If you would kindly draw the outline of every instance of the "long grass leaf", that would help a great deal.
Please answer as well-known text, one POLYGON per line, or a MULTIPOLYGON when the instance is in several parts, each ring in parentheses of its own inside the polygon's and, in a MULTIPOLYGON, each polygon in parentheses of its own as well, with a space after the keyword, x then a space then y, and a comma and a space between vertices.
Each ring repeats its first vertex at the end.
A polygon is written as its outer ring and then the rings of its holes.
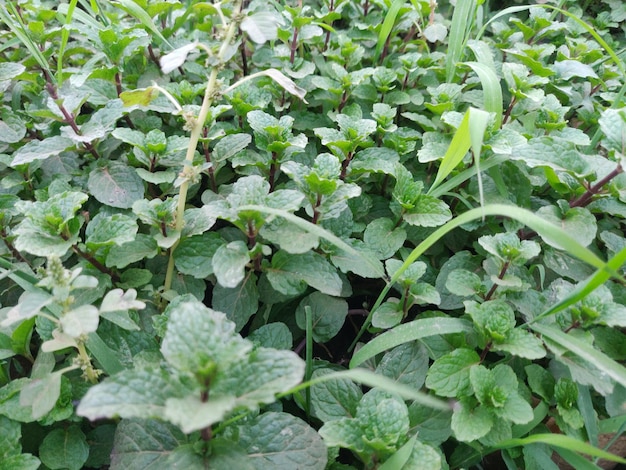
POLYGON ((566 435, 549 433, 543 433, 539 434, 534 434, 525 438, 514 439, 506 440, 493 447, 496 449, 502 449, 523 446, 535 443, 542 443, 550 446, 575 452, 583 453, 593 457, 598 457, 615 462, 626 463, 625 459, 593 446, 587 443, 566 435))
POLYGON ((406 400, 412 400, 430 408, 442 410, 449 410, 452 406, 447 402, 415 389, 416 388, 397 382, 392 379, 365 369, 353 369, 334 372, 316 377, 316 378, 302 383, 288 391, 278 395, 278 398, 294 394, 313 385, 336 379, 348 379, 360 383, 369 387, 376 387, 398 395, 406 400))
POLYGON ((377 273, 379 277, 385 279, 386 277, 382 263, 376 262, 370 258, 364 256, 337 236, 325 229, 317 225, 307 221, 289 212, 279 209, 256 205, 246 205, 237 207, 240 210, 249 210, 277 216, 283 218, 306 231, 328 241, 338 248, 360 259, 371 268, 373 272, 377 273))
POLYGON ((124 10, 139 21, 165 44, 173 49, 173 47, 162 34, 146 11, 133 1, 131 0, 115 0, 111 3, 117 4, 124 10))
POLYGON ((402 344, 419 339, 437 335, 456 333, 469 333, 473 331, 473 325, 468 321, 455 318, 431 318, 414 320, 408 323, 402 324, 374 338, 358 350, 353 356, 350 362, 350 368, 353 368, 382 352, 402 344))
POLYGON ((394 0, 386 14, 379 32, 374 58, 374 63, 378 63, 384 47, 390 36, 400 10, 405 3, 405 0, 394 0))
POLYGON ((473 143, 478 150, 478 156, 480 153, 480 149, 489 118, 489 114, 484 111, 470 107, 466 112, 460 125, 456 131, 439 167, 436 177, 428 192, 429 196, 433 192, 446 177, 456 168, 466 155, 473 143))
POLYGON ((503 102, 502 91, 499 80, 495 72, 495 68, 491 68, 486 64, 478 62, 465 62, 464 64, 470 67, 479 76, 483 90, 483 101, 485 111, 495 114, 494 128, 498 128, 501 126, 503 113, 503 102))
POLYGON ((446 80, 449 84, 453 81, 457 65, 461 60, 464 49, 473 23, 473 19, 476 8, 476 0, 458 0, 454 9, 450 30, 446 60, 446 80))
POLYGON ((584 342, 579 339, 567 334, 555 327, 548 325, 538 323, 530 324, 530 328, 553 341, 591 364, 599 370, 607 375, 624 387, 626 387, 626 368, 613 360, 587 343, 584 342))
POLYGON ((65 50, 68 42, 70 33, 69 28, 72 20, 73 14, 76 8, 77 0, 71 0, 68 6, 68 10, 66 15, 65 22, 61 32, 61 42, 59 46, 59 50, 57 60, 57 79, 60 85, 63 79, 62 75, 63 67, 63 62, 65 50))
POLYGON ((580 283, 570 294, 531 321, 531 323, 540 319, 557 313, 573 305, 581 300, 598 287, 603 284, 612 277, 617 277, 619 268, 626 263, 626 248, 623 248, 607 262, 603 268, 599 269, 589 278, 585 281, 580 283))
POLYGON ((367 318, 349 349, 353 349, 359 339, 369 326, 372 316, 384 300, 392 285, 397 282, 403 272, 427 250, 453 229, 479 218, 492 215, 508 217, 526 225, 539 234, 543 239, 558 242, 559 246, 573 256, 599 269, 606 269, 606 263, 590 250, 583 246, 566 231, 525 209, 510 205, 493 204, 473 209, 456 217, 439 228, 419 244, 409 255, 379 295, 367 318))

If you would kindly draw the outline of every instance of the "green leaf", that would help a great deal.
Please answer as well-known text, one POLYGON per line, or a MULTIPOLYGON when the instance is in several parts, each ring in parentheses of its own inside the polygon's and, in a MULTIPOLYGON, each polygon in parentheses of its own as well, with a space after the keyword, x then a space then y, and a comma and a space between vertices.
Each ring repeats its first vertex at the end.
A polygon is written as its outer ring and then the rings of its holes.
POLYGON ((227 318, 235 323, 236 326, 235 331, 240 331, 246 324, 252 315, 258 311, 259 297, 257 286, 257 279, 255 275, 249 272, 240 284, 233 288, 227 288, 218 283, 213 290, 212 296, 213 308, 226 314, 227 318))
POLYGON ((260 235, 267 240, 278 245, 287 252, 293 254, 302 254, 318 247, 319 241, 318 236, 307 231, 283 219, 276 219, 263 225, 260 231, 260 235))
MULTIPOLYGON (((581 207, 574 207, 564 212, 555 206, 544 206, 537 211, 537 215, 552 223, 568 233, 578 242, 583 246, 588 246, 595 238, 597 230, 597 226, 595 218, 588 209, 581 207)), ((559 243, 554 240, 544 240, 550 245, 560 249, 564 249, 559 243)))
POLYGON ((336 298, 319 292, 314 292, 302 300, 299 304, 296 310, 296 321, 299 327, 304 331, 306 327, 305 312, 308 307, 311 311, 313 328, 312 333, 314 342, 324 343, 335 337, 342 327, 348 312, 348 304, 345 300, 336 298))
POLYGON ((20 406, 27 406, 32 408, 32 415, 34 419, 38 420, 44 416, 53 409, 61 393, 61 383, 62 373, 52 373, 40 379, 35 379, 22 388, 20 395, 20 406))
POLYGON ((89 455, 89 447, 84 434, 79 427, 74 425, 66 429, 56 429, 47 434, 43 440, 39 448, 39 455, 43 464, 52 469, 60 469, 81 470, 89 455))
POLYGON ((516 323, 515 314, 511 306, 506 302, 500 299, 487 301, 480 304, 474 301, 465 301, 466 312, 471 316, 479 331, 483 332, 486 336, 498 343, 504 341, 508 332, 514 328, 516 323))
POLYGON ((527 144, 515 147, 510 155, 511 159, 523 161, 526 165, 532 168, 540 166, 546 166, 556 171, 562 171, 571 172, 577 175, 586 175, 590 170, 589 165, 576 148, 574 144, 563 139, 548 137, 532 138, 527 144))
MULTIPOLYGON (((346 379, 334 379, 320 383, 316 383, 310 387, 311 401, 311 414, 324 422, 332 421, 342 418, 352 418, 356 416, 356 408, 363 394, 360 388, 350 380, 346 379)), ((313 379, 333 372, 331 369, 314 369, 312 376, 313 379)))
POLYGON ((170 47, 172 47, 165 37, 162 34, 159 28, 155 24, 148 13, 137 4, 131 0, 114 0, 114 3, 119 5, 122 9, 141 22, 141 24, 149 30, 165 44, 170 47))
POLYGON ((602 450, 578 439, 562 434, 551 433, 545 434, 534 434, 525 438, 512 439, 496 444, 495 448, 505 449, 520 446, 524 446, 535 443, 543 443, 556 448, 569 450, 573 452, 586 454, 593 457, 596 457, 615 462, 626 464, 626 459, 622 458, 604 450, 602 450))
POLYGON ((0 66, 0 81, 10 80, 22 74, 26 69, 26 67, 20 63, 10 62, 3 62, 0 66))
POLYGON ((475 441, 486 435, 491 429, 494 424, 494 419, 486 408, 479 406, 471 410, 467 404, 461 402, 455 406, 452 418, 451 426, 455 436, 459 441, 470 442, 475 441))
MULTIPOLYGON (((440 470, 442 467, 442 458, 438 452, 434 448, 419 441, 416 441, 408 460, 403 467, 400 468, 403 470, 409 470, 415 468, 419 468, 425 470, 440 470)), ((393 469, 394 467, 390 465, 389 470, 393 469)), ((383 466, 379 468, 383 470, 383 466)), ((387 464, 388 461, 384 463, 387 464)))
POLYGON ((533 360, 540 359, 546 356, 546 351, 541 340, 531 333, 519 328, 514 328, 516 329, 509 330, 504 340, 493 344, 492 349, 498 351, 505 351, 519 357, 533 360))
POLYGON ((88 188, 92 195, 100 202, 108 206, 119 208, 127 209, 132 207, 134 202, 143 199, 144 193, 144 182, 134 170, 121 162, 115 161, 109 161, 104 165, 96 168, 90 172, 88 182, 88 188))
POLYGON ((401 325, 374 338, 357 351, 354 354, 350 362, 350 368, 353 368, 382 352, 404 343, 431 336, 455 333, 469 333, 473 331, 473 325, 464 319, 444 318, 419 319, 401 325))
POLYGON ((379 388, 374 388, 365 394, 357 407, 356 420, 363 431, 362 438, 366 444, 375 448, 382 446, 388 449, 395 449, 402 438, 408 433, 409 425, 408 409, 405 403, 397 397, 379 388))
POLYGON ((282 250, 273 255, 271 266, 266 273, 273 288, 284 294, 288 295, 294 292, 298 293, 304 283, 328 295, 340 296, 342 292, 342 282, 334 267, 322 256, 313 252, 292 255, 282 250))
POLYGON ((431 408, 418 403, 412 403, 409 407, 409 413, 411 430, 416 432, 420 436, 420 440, 434 446, 438 446, 449 438, 452 432, 450 423, 451 423, 452 410, 440 410, 431 408))
POLYGON ((184 299, 178 302, 170 304, 164 313, 169 315, 166 333, 161 346, 161 350, 168 363, 180 370, 196 374, 215 367, 221 368, 246 357, 253 345, 235 333, 235 324, 227 319, 224 314, 208 308, 196 300, 184 299))
POLYGON ((89 250, 95 250, 100 247, 115 245, 119 246, 125 243, 134 241, 138 228, 135 218, 122 214, 114 214, 110 216, 102 216, 99 213, 89 224, 87 229, 85 242, 89 250))
POLYGON ((339 419, 326 422, 318 431, 321 436, 328 447, 340 447, 349 449, 362 454, 365 450, 365 446, 362 439, 363 430, 358 423, 354 419, 346 418, 339 419))
POLYGON ((15 167, 16 166, 30 163, 36 160, 44 160, 50 157, 58 155, 62 152, 74 146, 74 142, 69 138, 58 136, 54 136, 41 140, 33 140, 18 149, 14 154, 11 166, 15 167))
POLYGON ((408 223, 415 226, 434 227, 442 225, 452 218, 452 214, 447 204, 443 201, 428 195, 420 195, 417 200, 414 206, 403 213, 403 219, 408 223))
POLYGON ((293 469, 296 462, 299 469, 308 470, 322 470, 326 467, 327 459, 327 449, 315 430, 298 418, 286 413, 278 413, 270 412, 261 415, 238 428, 238 445, 246 450, 254 466, 258 470, 266 469, 287 470, 293 469))
POLYGON ((363 235, 363 240, 368 248, 376 253, 379 259, 386 259, 392 257, 403 245, 407 236, 405 230, 399 227, 395 227, 394 222, 388 218, 378 218, 368 224, 363 235))
MULTIPOLYGON (((2 108, 0 111, 0 142, 12 144, 20 142, 24 137, 26 133, 26 126, 22 119, 7 108, 2 108)), ((0 89, 2 85, 0 81, 0 89)))
POLYGON ((278 25, 284 25, 284 21, 277 12, 271 10, 267 11, 256 11, 244 17, 240 27, 250 38, 254 42, 260 45, 277 38, 278 25))
POLYGON ((140 233, 136 235, 135 239, 120 246, 115 245, 111 247, 106 258, 106 266, 111 267, 124 268, 133 263, 145 259, 152 259, 158 252, 158 246, 156 240, 152 237, 140 233))
POLYGON ((255 330, 247 337, 247 339, 260 346, 277 349, 291 349, 293 346, 293 337, 288 327, 281 322, 272 323, 266 324, 255 330))
POLYGON ((141 369, 129 370, 124 370, 110 377, 90 388, 80 402, 76 411, 78 415, 93 420, 118 416, 124 418, 163 418, 165 411, 166 399, 185 396, 190 391, 181 384, 179 379, 166 370, 146 367, 141 369))
POLYGON ((445 282, 445 288, 452 293, 459 296, 471 296, 480 293, 483 289, 482 282, 479 276, 473 272, 463 269, 454 269, 449 274, 445 282))
MULTIPOLYGON (((475 146, 482 147, 482 139, 488 123, 489 113, 470 107, 466 112, 460 125, 455 133, 448 149, 445 154, 441 163, 436 177, 428 192, 429 194, 433 192, 438 185, 456 168, 463 159, 470 148, 475 146)), ((478 155, 474 156, 478 159, 478 155)), ((469 3, 468 1, 463 3, 469 3)))
POLYGON ((113 449, 111 453, 111 468, 115 469, 148 468, 159 470, 165 470, 173 468, 169 465, 168 458, 176 448, 186 443, 186 437, 178 428, 166 422, 154 420, 124 419, 117 425, 113 449))
POLYGON ((189 275, 199 279, 204 279, 213 274, 214 270, 212 262, 215 252, 226 243, 219 234, 215 232, 204 232, 204 233, 186 238, 183 238, 174 251, 175 266, 181 273, 189 275))
POLYGON ((259 405, 273 403, 276 399, 276 395, 287 391, 301 382, 304 375, 305 362, 292 351, 281 351, 263 347, 253 350, 246 359, 231 364, 227 367, 218 367, 218 373, 214 381, 212 392, 215 397, 236 395, 236 405, 255 410, 259 405))
POLYGON ((228 134, 218 141, 213 150, 213 161, 218 162, 224 161, 245 149, 249 145, 253 138, 247 133, 237 133, 235 134, 228 134))
POLYGON ((183 432, 187 434, 206 428, 222 420, 226 414, 232 410, 236 405, 236 398, 233 396, 212 397, 208 402, 203 402, 197 394, 193 394, 182 398, 170 398, 166 400, 164 417, 170 422, 180 427, 183 432))
POLYGON ((602 145, 609 150, 612 150, 620 154, 624 153, 626 125, 626 121, 625 108, 619 109, 607 109, 603 111, 598 121, 605 138, 602 140, 602 145))
POLYGON ((626 387, 626 368, 614 361, 604 354, 581 340, 565 333, 553 326, 536 323, 531 323, 531 328, 582 359, 591 367, 606 375, 621 385, 626 387))
POLYGON ((383 375, 401 383, 420 389, 424 384, 428 368, 429 359, 427 348, 421 343, 417 341, 410 343, 406 343, 396 347, 385 354, 376 367, 376 373, 383 375))
POLYGON ((247 247, 243 241, 233 241, 226 245, 222 245, 218 247, 213 256, 212 263, 213 271, 219 284, 225 288, 235 288, 245 279, 245 268, 250 260, 250 255, 247 247))
POLYGON ((463 348, 459 348, 439 358, 431 365, 426 378, 425 385, 429 388, 435 391, 438 395, 446 397, 460 397, 469 395, 471 393, 470 386, 470 369, 481 361, 476 351, 463 348))

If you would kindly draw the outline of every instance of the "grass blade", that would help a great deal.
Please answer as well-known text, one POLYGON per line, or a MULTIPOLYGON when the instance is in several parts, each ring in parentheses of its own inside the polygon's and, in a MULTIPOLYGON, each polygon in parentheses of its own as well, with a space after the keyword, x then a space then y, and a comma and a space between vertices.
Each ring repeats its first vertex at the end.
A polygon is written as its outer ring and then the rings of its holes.
POLYGON ((465 62, 464 64, 470 67, 479 76, 483 90, 484 110, 495 114, 496 118, 494 124, 494 128, 498 128, 501 126, 503 113, 503 104, 502 91, 499 80, 494 69, 483 63, 477 62, 465 62))
POLYGON ((502 449, 528 445, 528 444, 541 443, 561 449, 578 453, 583 453, 593 457, 598 457, 615 462, 626 463, 626 460, 622 458, 574 438, 561 434, 542 433, 529 436, 525 438, 506 440, 493 447, 497 449, 502 449))
POLYGON ((476 10, 476 0, 458 0, 454 9, 450 30, 446 62, 446 80, 449 84, 453 81, 457 65, 461 60, 468 36, 473 24, 474 14, 476 10))
POLYGON ((455 333, 468 333, 474 330, 472 323, 462 319, 441 317, 443 318, 437 318, 419 319, 398 326, 374 338, 356 352, 351 359, 349 367, 353 368, 382 352, 405 343, 430 336, 455 333))
POLYGON ((374 58, 374 63, 378 63, 384 48, 390 36, 401 8, 405 5, 405 0, 395 0, 391 5, 385 16, 385 18, 379 32, 374 58))
POLYGON ((626 387, 626 368, 622 366, 592 346, 574 337, 563 332, 559 329, 549 325, 535 323, 530 325, 530 328, 575 354, 594 366, 599 370, 607 375, 622 386, 626 387))
POLYGON ((146 11, 141 8, 138 4, 131 0, 116 0, 111 3, 118 4, 120 8, 127 12, 136 19, 162 41, 166 45, 173 49, 173 47, 162 34, 146 11))
POLYGON ((412 400, 434 409, 445 410, 449 410, 452 406, 447 402, 417 390, 411 387, 397 382, 392 379, 382 375, 377 374, 369 370, 359 368, 347 370, 339 371, 319 376, 312 380, 304 382, 288 391, 278 395, 279 398, 296 393, 315 384, 321 383, 336 379, 348 379, 372 388, 376 387, 398 395, 406 400, 412 400))
POLYGON ((439 185, 459 164, 463 159, 471 147, 474 151, 475 156, 478 161, 485 131, 490 116, 487 112, 470 107, 466 112, 462 121, 459 127, 456 131, 446 153, 443 158, 434 182, 427 193, 432 196, 432 193, 439 185))

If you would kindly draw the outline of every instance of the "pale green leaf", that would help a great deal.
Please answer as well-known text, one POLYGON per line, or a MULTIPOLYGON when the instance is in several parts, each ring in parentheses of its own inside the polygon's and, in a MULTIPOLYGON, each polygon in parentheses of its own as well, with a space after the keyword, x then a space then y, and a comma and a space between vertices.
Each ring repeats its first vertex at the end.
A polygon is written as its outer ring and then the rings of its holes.
POLYGON ((234 241, 224 245, 219 246, 213 255, 212 262, 213 271, 219 284, 223 287, 228 288, 234 288, 242 282, 245 277, 245 268, 250 260, 250 255, 247 247, 243 241, 234 241))
POLYGON ((304 331, 306 327, 305 312, 309 308, 312 316, 312 333, 314 342, 324 343, 335 337, 344 324, 348 311, 348 304, 345 300, 334 297, 318 292, 314 292, 302 300, 299 304, 295 312, 297 325, 304 331))

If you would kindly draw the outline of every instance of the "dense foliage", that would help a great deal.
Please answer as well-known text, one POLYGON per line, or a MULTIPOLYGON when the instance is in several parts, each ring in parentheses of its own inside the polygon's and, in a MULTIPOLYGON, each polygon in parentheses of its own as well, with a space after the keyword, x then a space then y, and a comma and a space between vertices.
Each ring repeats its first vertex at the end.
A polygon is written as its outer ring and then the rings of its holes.
POLYGON ((399 469, 496 468, 557 469, 566 462, 581 470, 626 460, 613 454, 626 428, 626 338, 625 219, 626 73, 626 6, 619 0, 549 2, 532 6, 459 0, 455 4, 422 0, 323 0, 307 2, 158 0, 0 1, 0 469, 169 468, 254 469, 399 469))

